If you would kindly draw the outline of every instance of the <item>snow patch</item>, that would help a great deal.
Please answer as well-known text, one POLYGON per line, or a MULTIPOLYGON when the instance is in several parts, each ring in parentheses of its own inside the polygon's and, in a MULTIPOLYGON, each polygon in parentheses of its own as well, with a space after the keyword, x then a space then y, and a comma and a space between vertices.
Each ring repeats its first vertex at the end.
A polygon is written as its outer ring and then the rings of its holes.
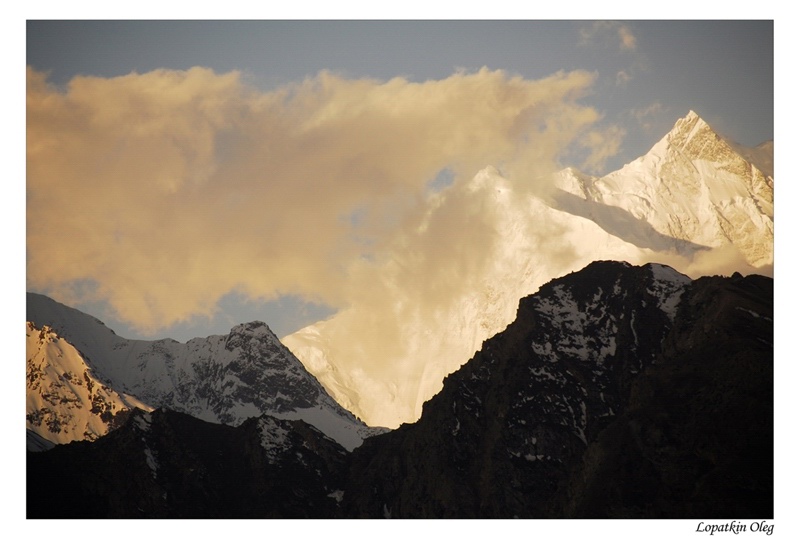
POLYGON ((691 282, 690 278, 665 265, 649 263, 653 276, 653 281, 651 285, 648 289, 649 294, 657 298, 659 307, 669 317, 670 321, 674 320, 681 297, 687 285, 691 282))
POLYGON ((261 438, 261 444, 265 451, 268 459, 272 462, 277 462, 283 454, 293 447, 289 437, 289 430, 285 428, 283 424, 277 420, 261 419, 259 422, 259 431, 261 438))
POLYGON ((454 436, 458 436, 457 435, 460 430, 460 422, 456 417, 456 423, 452 431, 452 435, 454 436))
POLYGON ((145 446, 144 452, 146 459, 147 464, 151 471, 153 478, 155 479, 157 478, 158 464, 156 458, 153 453, 149 446, 145 446))
POLYGON ((743 311, 750 314, 753 317, 765 320, 769 322, 773 322, 773 319, 769 317, 761 315, 751 310, 744 308, 740 307, 736 307, 737 310, 743 311))

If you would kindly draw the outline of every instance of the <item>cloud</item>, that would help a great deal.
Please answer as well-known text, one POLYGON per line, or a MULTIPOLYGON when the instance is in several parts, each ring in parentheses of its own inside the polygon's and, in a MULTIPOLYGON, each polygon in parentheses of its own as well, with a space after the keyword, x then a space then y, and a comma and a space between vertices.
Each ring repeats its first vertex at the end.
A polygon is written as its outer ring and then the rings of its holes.
POLYGON ((634 109, 630 112, 638 123, 641 129, 647 131, 652 131, 657 123, 658 124, 663 122, 665 117, 669 111, 658 101, 652 102, 652 104, 645 108, 634 109))
POLYGON ((579 37, 579 44, 582 46, 600 46, 608 48, 615 48, 620 51, 629 52, 633 52, 637 51, 638 43, 637 39, 630 27, 620 22, 612 21, 595 21, 589 26, 584 27, 580 30, 579 37))
POLYGON ((620 87, 624 87, 633 79, 632 75, 627 72, 623 70, 619 70, 617 74, 616 79, 616 85, 620 87))
POLYGON ((581 146, 587 150, 587 156, 581 165, 580 169, 590 173, 600 173, 604 168, 605 164, 608 159, 618 154, 623 140, 626 133, 624 129, 617 125, 612 125, 602 130, 593 130, 585 135, 579 142, 581 146))
MULTIPOLYGON (((582 70, 531 81, 499 71, 458 72, 443 80, 414 83, 399 77, 388 81, 349 79, 327 72, 268 93, 246 86, 237 72, 218 74, 203 68, 180 71, 162 70, 113 78, 75 77, 63 91, 48 84, 46 75, 29 68, 27 75, 27 287, 64 299, 103 300, 111 305, 117 317, 145 333, 196 317, 214 315, 219 299, 229 293, 268 300, 288 293, 342 309, 376 300, 376 291, 393 292, 400 310, 419 298, 432 305, 424 311, 432 316, 468 280, 480 277, 495 237, 494 215, 483 200, 488 191, 470 187, 474 174, 488 164, 496 165, 517 188, 539 191, 550 186, 536 180, 554 169, 560 155, 577 140, 589 136, 600 115, 579 102, 595 78, 582 70), (449 170, 454 182, 437 193, 428 187, 442 170, 449 170)), ((403 334, 377 317, 373 328, 387 335, 384 346, 403 334)), ((609 148, 588 144, 599 160, 609 148)))
POLYGON ((486 339, 515 318, 518 297, 531 293, 555 274, 563 274, 582 267, 601 240, 609 243, 609 255, 636 249, 606 234, 587 219, 575 219, 547 205, 540 196, 531 195, 529 185, 500 174, 496 168, 488 167, 467 180, 459 181, 428 199, 427 203, 390 237, 382 256, 353 268, 352 305, 331 318, 283 339, 284 343, 301 358, 313 374, 332 390, 338 401, 371 424, 393 427, 419 418, 422 404, 441 389, 443 378, 463 364, 486 339))
POLYGON ((637 40, 630 28, 622 24, 617 27, 617 34, 619 38, 620 42, 620 50, 633 51, 637 50, 637 40))
POLYGON ((759 274, 770 277, 774 277, 774 267, 772 263, 757 266, 753 266, 733 243, 727 243, 710 249, 697 251, 693 256, 688 257, 662 252, 649 253, 641 256, 639 263, 656 262, 668 265, 694 279, 710 275, 731 276, 735 271, 744 274, 759 274))
POLYGON ((637 73, 646 70, 646 58, 639 50, 637 39, 632 29, 624 23, 613 21, 596 21, 582 27, 579 31, 578 46, 600 52, 606 55, 604 59, 605 65, 612 65, 606 62, 610 59, 614 59, 627 63, 623 68, 616 67, 613 72, 613 78, 607 82, 619 88, 626 88, 635 77, 637 73), (621 54, 608 56, 609 51, 619 52, 621 54))

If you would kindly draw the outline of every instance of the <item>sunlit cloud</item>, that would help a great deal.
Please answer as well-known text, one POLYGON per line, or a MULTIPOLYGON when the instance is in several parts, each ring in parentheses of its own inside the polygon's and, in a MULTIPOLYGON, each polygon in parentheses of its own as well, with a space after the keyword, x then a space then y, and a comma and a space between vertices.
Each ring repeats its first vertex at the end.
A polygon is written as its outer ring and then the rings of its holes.
POLYGON ((670 266, 694 279, 711 274, 732 275, 735 271, 744 274, 759 274, 774 278, 774 264, 772 263, 756 266, 746 259, 740 250, 733 244, 724 244, 711 249, 700 251, 690 258, 685 257, 672 253, 660 252, 641 257, 641 262, 659 262, 670 266))
MULTIPOLYGON (((218 74, 200 67, 185 71, 162 70, 113 78, 75 77, 64 90, 49 86, 45 73, 27 70, 27 286, 58 299, 108 301, 118 318, 145 333, 217 311, 219 299, 231 293, 254 299, 271 299, 290 294, 345 310, 354 303, 370 305, 379 290, 393 290, 396 309, 422 299, 429 316, 485 271, 486 255, 497 238, 487 191, 470 186, 474 174, 489 164, 496 165, 515 188, 541 192, 551 187, 543 178, 556 168, 559 156, 580 139, 599 162, 610 151, 609 144, 588 143, 600 114, 580 102, 595 78, 581 70, 530 81, 498 71, 458 72, 443 80, 414 83, 402 78, 352 80, 327 72, 268 93, 247 86, 237 72, 218 74), (445 169, 449 180, 435 190, 430 187, 445 169)), ((382 346, 403 335, 378 317, 371 328, 386 334, 382 346)))
POLYGON ((588 155, 581 165, 580 169, 590 173, 599 173, 604 169, 608 159, 615 156, 619 153, 624 138, 626 133, 624 129, 617 125, 613 125, 603 130, 594 130, 586 134, 580 141, 580 145, 588 150, 588 155))
POLYGON ((622 70, 618 72, 616 78, 616 85, 620 87, 625 87, 633 79, 632 75, 628 72, 622 70))
POLYGON ((583 46, 601 46, 626 52, 635 52, 637 49, 637 39, 630 27, 621 22, 611 21, 595 21, 590 25, 583 27, 580 31, 579 40, 579 44, 583 46))
POLYGON ((628 26, 621 24, 617 27, 617 32, 620 42, 620 50, 633 51, 637 49, 637 40, 632 31, 628 26))
POLYGON ((644 108, 640 108, 631 110, 631 114, 642 130, 648 131, 652 131, 656 125, 660 125, 666 115, 669 111, 659 101, 655 101, 650 105, 644 108))

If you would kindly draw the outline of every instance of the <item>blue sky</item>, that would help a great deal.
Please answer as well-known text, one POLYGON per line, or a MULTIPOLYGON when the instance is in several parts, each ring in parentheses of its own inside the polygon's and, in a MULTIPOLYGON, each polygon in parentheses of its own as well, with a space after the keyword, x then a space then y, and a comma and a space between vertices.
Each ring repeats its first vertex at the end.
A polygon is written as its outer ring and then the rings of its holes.
MULTIPOLYGON (((213 72, 193 72, 192 84, 221 88, 214 98, 233 90, 255 110, 287 87, 291 98, 303 92, 296 85, 307 79, 334 90, 353 91, 367 78, 375 91, 384 91, 388 81, 401 76, 408 91, 422 90, 426 81, 450 82, 458 72, 477 82, 483 69, 504 71, 503 89, 515 75, 532 85, 558 73, 586 73, 589 80, 573 81, 581 96, 562 94, 564 101, 593 110, 592 128, 619 143, 590 149, 577 144, 555 155, 553 165, 571 165, 600 176, 645 153, 675 122, 692 108, 722 134, 748 146, 774 138, 774 42, 772 21, 511 21, 50 21, 29 21, 26 30, 26 64, 57 94, 69 93, 74 76, 160 85, 166 77, 141 78, 157 69, 184 72, 200 65, 213 72), (224 77, 232 70, 241 73, 236 81, 224 77), (330 82, 321 82, 320 71, 330 72, 330 82)), ((287 197, 242 206, 254 211, 252 221, 266 241, 255 250, 269 250, 271 229, 281 230, 305 246, 295 252, 288 245, 279 262, 285 267, 297 263, 298 282, 283 272, 265 270, 264 278, 274 278, 270 285, 198 269, 187 270, 187 278, 219 278, 217 292, 179 311, 166 305, 144 325, 142 305, 124 311, 125 297, 108 294, 113 282, 130 281, 131 295, 147 280, 114 267, 114 240, 87 253, 86 263, 108 264, 115 277, 103 282, 99 273, 64 266, 63 277, 32 278, 33 268, 31 249, 46 238, 29 235, 28 290, 50 294, 97 316, 123 336, 141 338, 172 337, 179 340, 228 331, 233 324, 258 319, 266 321, 280 337, 326 316, 349 303, 346 295, 329 289, 343 284, 332 275, 314 272, 347 270, 343 258, 326 265, 333 253, 319 245, 312 263, 295 259, 313 248, 315 233, 283 228, 285 220, 267 223, 269 214, 314 214, 312 206, 331 207, 324 195, 315 200, 313 188, 302 201, 294 190, 279 190, 287 197), (315 286, 298 281, 310 273, 315 286), (297 213, 280 212, 297 202, 297 213)), ((348 243, 348 255, 366 257, 374 253, 368 247, 353 253, 351 242, 380 243, 388 222, 374 222, 357 241, 359 215, 400 206, 405 198, 394 198, 368 181, 392 172, 369 165, 376 175, 359 179, 365 190, 353 194, 328 221, 319 219, 316 230, 350 224, 350 234, 329 236, 348 243)), ((175 165, 177 172, 212 180, 223 177, 218 159, 229 129, 223 117, 214 126, 212 158, 192 157, 175 165)), ((147 233, 133 212, 120 220, 107 236, 130 243, 115 256, 148 254, 147 233)), ((108 187, 110 181, 137 181, 129 168, 120 176, 113 162, 106 171, 100 165, 113 157, 92 164, 98 205, 103 201, 99 192, 117 199, 123 194, 108 187)), ((204 238, 192 236, 197 246, 182 253, 190 266, 212 267, 215 252, 202 252, 204 238)), ((172 130, 168 136, 193 155, 203 153, 207 139, 172 130)), ((183 183, 171 184, 185 211, 192 195, 199 196, 195 207, 214 208, 183 183)), ((232 264, 248 264, 246 248, 219 250, 219 255, 230 255, 232 264)), ((315 146, 308 158, 336 159, 337 153, 315 146)), ((233 193, 221 186, 204 193, 218 200, 233 193)), ((164 212, 146 217, 163 219, 164 226, 175 227, 164 212)), ((116 216, 99 212, 95 216, 103 225, 116 216)), ((71 211, 70 207, 51 203, 47 211, 71 211)), ((238 151, 245 138, 239 133, 230 147, 238 151)), ((397 161, 403 165, 417 154, 408 151, 397 161)), ((29 192, 28 213, 40 201, 29 192)), ((148 198, 132 196, 126 210, 148 198)), ((261 262, 271 259, 264 252, 251 254, 261 262)), ((224 227, 222 223, 205 232, 207 236, 224 227)), ((260 148, 281 145, 280 137, 260 148)), ((486 146, 487 159, 498 148, 486 146)), ((175 292, 175 304, 186 299, 175 292)), ((155 286, 159 268, 152 267, 155 286)), ((211 99, 200 91, 197 98, 211 99)))

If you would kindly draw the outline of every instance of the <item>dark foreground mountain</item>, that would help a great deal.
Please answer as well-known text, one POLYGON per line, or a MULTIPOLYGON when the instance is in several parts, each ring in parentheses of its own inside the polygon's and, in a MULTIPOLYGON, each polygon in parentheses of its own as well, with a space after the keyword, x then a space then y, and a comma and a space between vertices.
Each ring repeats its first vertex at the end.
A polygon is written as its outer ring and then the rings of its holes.
POLYGON ((150 413, 138 409, 133 411, 125 425, 94 442, 73 442, 42 453, 28 453, 28 518, 260 518, 333 517, 342 490, 345 449, 301 420, 287 421, 269 416, 248 419, 238 427, 209 423, 178 412, 160 410, 150 413))
POLYGON ((345 502, 349 517, 537 517, 772 518, 773 501, 773 372, 772 279, 760 276, 708 277, 693 282, 662 265, 633 266, 600 261, 577 273, 553 281, 520 302, 517 318, 505 331, 487 341, 473 359, 446 380, 442 392, 426 404, 420 421, 368 442, 354 454, 345 502))
POLYGON ((208 423, 174 412, 133 410, 126 424, 94 442, 76 442, 39 453, 28 453, 28 517, 261 517, 540 518, 544 517, 773 518, 773 281, 763 276, 708 277, 693 281, 663 265, 632 266, 614 262, 596 262, 581 271, 553 281, 520 302, 517 318, 505 331, 488 340, 470 361, 446 379, 442 392, 426 403, 420 421, 367 440, 350 454, 306 423, 269 417, 251 418, 237 427, 208 423))

